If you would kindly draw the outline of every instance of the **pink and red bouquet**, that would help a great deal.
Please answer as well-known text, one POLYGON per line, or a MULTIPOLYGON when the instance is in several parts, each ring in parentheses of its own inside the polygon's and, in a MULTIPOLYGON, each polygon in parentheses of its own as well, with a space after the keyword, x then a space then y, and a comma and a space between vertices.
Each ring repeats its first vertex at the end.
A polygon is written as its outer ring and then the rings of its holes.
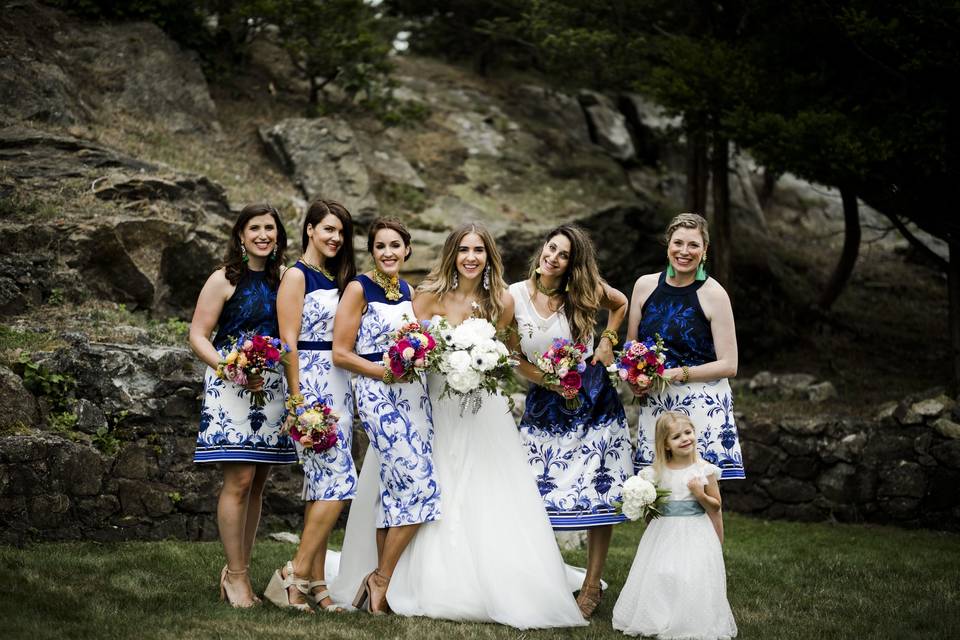
POLYGON ((545 353, 535 355, 535 364, 544 374, 543 381, 547 384, 561 387, 560 393, 565 399, 567 409, 577 409, 581 403, 578 397, 582 384, 581 374, 586 370, 584 355, 587 349, 583 343, 574 343, 564 338, 555 338, 552 344, 545 353))
POLYGON ((425 371, 432 366, 440 355, 437 342, 429 330, 430 322, 425 320, 408 322, 399 329, 391 334, 391 344, 383 354, 383 363, 387 370, 383 381, 390 383, 401 381, 408 381, 413 378, 416 372, 425 371))
POLYGON ((611 375, 612 381, 623 380, 636 390, 644 392, 652 388, 659 392, 665 388, 669 381, 663 376, 666 358, 663 340, 660 335, 656 334, 654 339, 645 341, 629 341, 624 344, 623 350, 617 353, 615 361, 608 369, 611 375))
MULTIPOLYGON (((285 355, 290 350, 278 339, 270 336, 248 333, 243 335, 238 339, 234 339, 232 345, 221 350, 223 360, 218 364, 216 374, 222 379, 243 386, 262 378, 265 373, 278 371, 285 355)), ((266 398, 265 393, 262 389, 258 391, 251 391, 251 403, 257 407, 264 407, 266 398)))
POLYGON ((321 453, 336 446, 338 439, 338 424, 341 417, 328 405, 319 401, 309 406, 299 405, 294 409, 295 417, 295 423, 290 429, 290 437, 299 443, 306 450, 321 453))

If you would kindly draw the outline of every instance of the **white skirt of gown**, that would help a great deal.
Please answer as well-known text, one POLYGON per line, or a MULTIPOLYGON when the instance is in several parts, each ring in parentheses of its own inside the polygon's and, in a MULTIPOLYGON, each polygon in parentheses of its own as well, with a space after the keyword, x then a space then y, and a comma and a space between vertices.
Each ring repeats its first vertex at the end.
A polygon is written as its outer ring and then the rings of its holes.
MULTIPOLYGON (((444 499, 444 513, 440 520, 423 524, 402 556, 393 575, 387 595, 391 609, 400 615, 506 624, 517 629, 585 626, 572 593, 582 583, 583 571, 564 565, 538 490, 525 459, 516 425, 502 396, 486 396, 477 415, 467 409, 461 417, 457 398, 439 398, 442 380, 431 375, 430 384, 434 424, 433 458, 444 499)), ((353 599, 364 576, 376 567, 375 516, 377 466, 370 457, 365 460, 348 520, 342 554, 328 553, 327 575, 334 601, 348 603, 353 599)), ((369 448, 366 456, 377 455, 369 448)))

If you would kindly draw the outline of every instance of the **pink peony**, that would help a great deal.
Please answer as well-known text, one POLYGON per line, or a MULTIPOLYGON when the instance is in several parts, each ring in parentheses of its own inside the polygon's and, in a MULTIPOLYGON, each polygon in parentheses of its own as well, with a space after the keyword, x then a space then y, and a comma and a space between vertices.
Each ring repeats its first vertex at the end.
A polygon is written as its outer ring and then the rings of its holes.
POLYGON ((425 364, 425 360, 421 357, 422 358, 417 358, 413 363, 416 368, 424 368, 425 364))
POLYGON ((562 376, 560 381, 562 386, 571 389, 580 389, 582 382, 580 374, 575 371, 569 371, 566 375, 562 376))

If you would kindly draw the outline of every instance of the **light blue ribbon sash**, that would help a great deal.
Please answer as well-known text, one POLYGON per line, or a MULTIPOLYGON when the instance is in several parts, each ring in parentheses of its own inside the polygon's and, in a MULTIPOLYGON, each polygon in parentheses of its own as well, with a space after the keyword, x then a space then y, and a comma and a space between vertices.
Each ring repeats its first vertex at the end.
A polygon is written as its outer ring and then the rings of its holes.
POLYGON ((677 501, 669 501, 660 508, 661 515, 667 517, 692 516, 700 515, 705 513, 704 509, 698 501, 694 500, 679 500, 677 501))

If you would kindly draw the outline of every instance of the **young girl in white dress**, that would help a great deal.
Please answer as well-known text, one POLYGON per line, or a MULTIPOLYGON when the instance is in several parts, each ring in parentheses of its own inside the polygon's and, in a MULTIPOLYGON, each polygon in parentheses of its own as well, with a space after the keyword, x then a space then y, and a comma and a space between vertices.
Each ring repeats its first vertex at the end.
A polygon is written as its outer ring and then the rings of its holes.
POLYGON ((645 531, 626 582, 614 607, 612 626, 628 635, 692 639, 727 639, 737 636, 737 627, 726 596, 726 578, 720 538, 707 514, 720 512, 721 504, 718 481, 722 470, 702 460, 698 453, 696 430, 689 417, 681 413, 665 412, 655 425, 655 457, 653 465, 643 470, 640 475, 671 491, 661 517, 652 520, 645 531))

